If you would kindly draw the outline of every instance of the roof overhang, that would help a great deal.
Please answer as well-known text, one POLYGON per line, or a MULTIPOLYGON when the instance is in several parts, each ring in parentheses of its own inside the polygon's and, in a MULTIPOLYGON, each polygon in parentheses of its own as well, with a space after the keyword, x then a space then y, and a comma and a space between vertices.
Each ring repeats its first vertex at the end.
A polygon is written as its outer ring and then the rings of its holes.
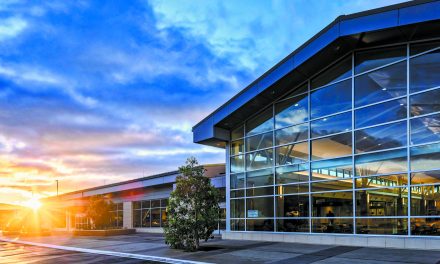
POLYGON ((418 0, 404 3, 339 17, 333 22, 255 81, 196 125, 193 128, 193 142, 218 147, 224 147, 230 136, 229 131, 248 117, 284 94, 293 87, 301 84, 325 66, 351 51, 355 49, 415 40, 440 37, 440 0, 418 0))

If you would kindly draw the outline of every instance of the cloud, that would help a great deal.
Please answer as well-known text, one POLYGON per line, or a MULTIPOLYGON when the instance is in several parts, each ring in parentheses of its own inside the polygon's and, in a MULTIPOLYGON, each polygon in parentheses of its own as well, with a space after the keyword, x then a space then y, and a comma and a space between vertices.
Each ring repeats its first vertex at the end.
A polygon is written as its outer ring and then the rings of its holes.
POLYGON ((22 33, 28 26, 28 25, 27 21, 19 17, 9 17, 2 20, 0 20, 0 41, 4 41, 15 37, 22 33))

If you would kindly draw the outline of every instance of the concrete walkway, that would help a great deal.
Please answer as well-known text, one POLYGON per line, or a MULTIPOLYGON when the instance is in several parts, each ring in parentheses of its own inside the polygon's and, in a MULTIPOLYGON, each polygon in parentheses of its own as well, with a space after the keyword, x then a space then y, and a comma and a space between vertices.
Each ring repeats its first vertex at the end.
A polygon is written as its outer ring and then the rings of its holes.
POLYGON ((32 242, 41 243, 75 248, 97 250, 95 251, 126 253, 135 255, 152 256, 164 258, 214 263, 308 263, 370 263, 374 264, 383 263, 440 263, 440 251, 407 250, 399 249, 355 247, 290 243, 227 240, 215 239, 202 244, 201 250, 197 252, 187 252, 171 249, 165 244, 162 236, 157 234, 135 234, 133 235, 106 237, 83 237, 55 236, 35 238, 26 238, 20 239, 32 242))

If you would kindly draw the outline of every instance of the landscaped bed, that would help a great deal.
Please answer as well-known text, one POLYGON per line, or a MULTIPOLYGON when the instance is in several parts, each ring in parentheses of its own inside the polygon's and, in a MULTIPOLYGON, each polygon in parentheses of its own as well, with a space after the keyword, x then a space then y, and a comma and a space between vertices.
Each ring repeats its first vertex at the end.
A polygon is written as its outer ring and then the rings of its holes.
POLYGON ((107 229, 103 230, 77 230, 73 232, 73 235, 76 236, 109 236, 124 235, 136 233, 136 230, 134 229, 107 229))

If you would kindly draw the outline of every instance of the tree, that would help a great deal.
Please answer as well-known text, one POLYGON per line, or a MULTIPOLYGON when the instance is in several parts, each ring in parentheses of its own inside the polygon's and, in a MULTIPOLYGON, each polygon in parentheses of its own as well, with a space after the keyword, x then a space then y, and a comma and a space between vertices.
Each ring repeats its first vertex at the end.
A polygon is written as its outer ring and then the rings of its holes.
POLYGON ((219 194, 217 189, 211 185, 210 179, 204 176, 205 170, 201 165, 200 167, 195 157, 188 158, 184 166, 179 167, 179 171, 181 175, 177 177, 175 190, 171 193, 167 209, 168 220, 164 228, 165 238, 165 242, 173 248, 194 251, 199 248, 199 241, 203 239, 206 241, 211 237, 213 232, 217 227, 217 221, 219 214, 219 194))
POLYGON ((110 211, 113 205, 113 201, 108 201, 101 196, 94 196, 89 199, 89 203, 87 207, 86 212, 87 217, 91 220, 91 224, 90 229, 105 229, 111 226, 111 216, 110 211))

